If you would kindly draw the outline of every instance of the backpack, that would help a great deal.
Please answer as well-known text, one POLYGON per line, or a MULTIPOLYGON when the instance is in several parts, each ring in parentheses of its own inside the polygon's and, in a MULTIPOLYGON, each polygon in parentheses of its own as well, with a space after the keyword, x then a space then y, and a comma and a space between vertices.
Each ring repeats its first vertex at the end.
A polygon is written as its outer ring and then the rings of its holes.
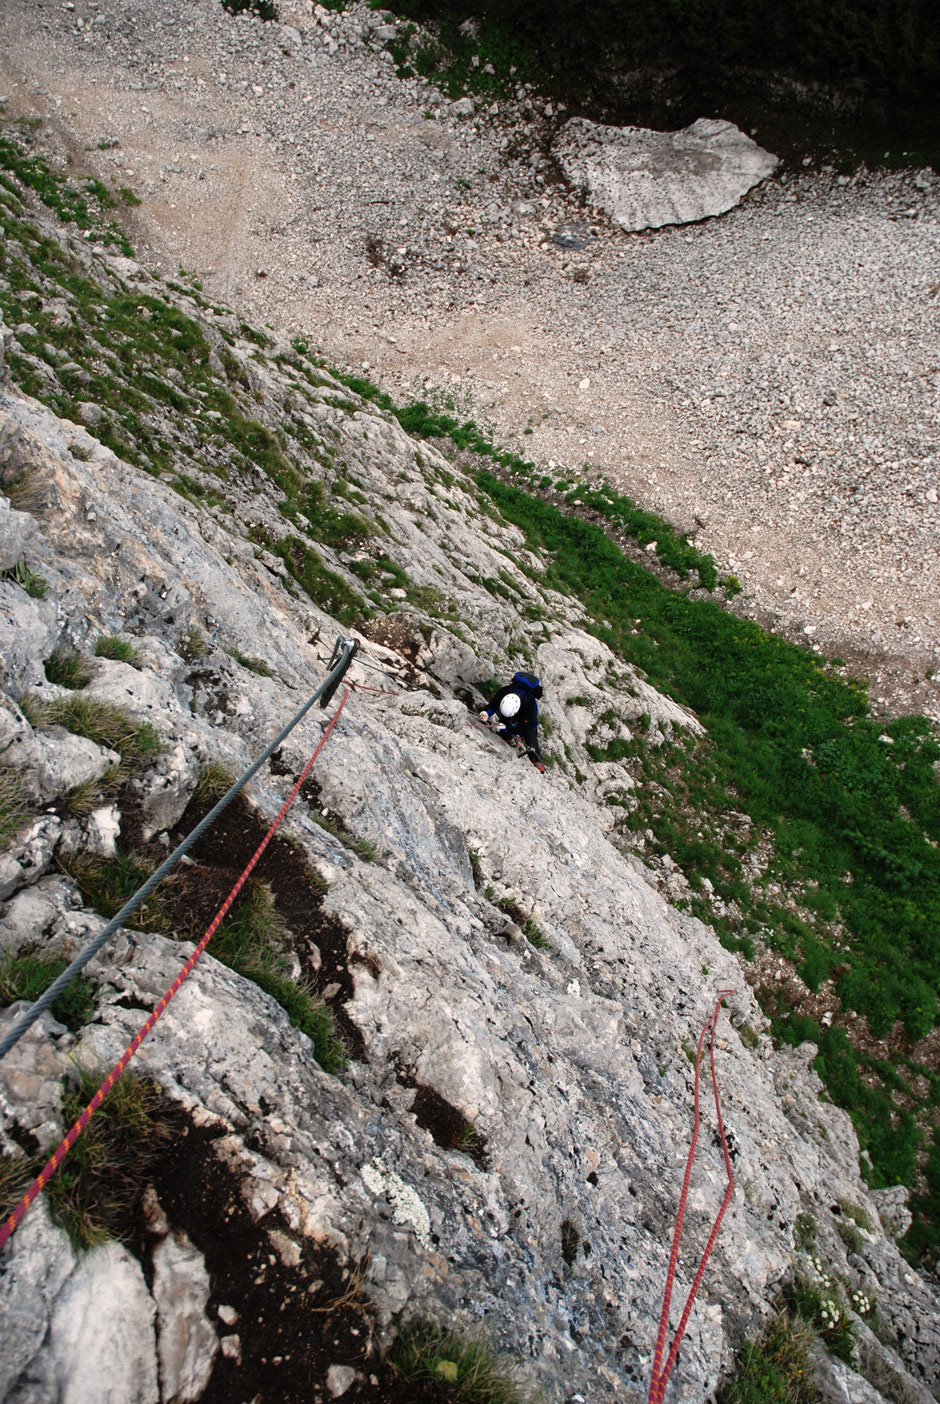
POLYGON ((522 672, 516 672, 513 676, 511 685, 520 691, 523 696, 529 695, 533 700, 535 715, 533 720, 537 721, 538 715, 538 706, 537 699, 542 697, 543 691, 538 677, 533 677, 522 672))

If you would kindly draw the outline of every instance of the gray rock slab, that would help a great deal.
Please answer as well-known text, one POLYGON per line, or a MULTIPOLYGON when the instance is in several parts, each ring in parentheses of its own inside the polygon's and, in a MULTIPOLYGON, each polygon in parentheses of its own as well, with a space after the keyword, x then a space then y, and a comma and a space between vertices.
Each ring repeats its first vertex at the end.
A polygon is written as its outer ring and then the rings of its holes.
POLYGON ((48 599, 38 599, 26 594, 23 588, 11 580, 0 580, 0 687, 17 697, 30 688, 42 686, 46 682, 41 662, 52 652, 58 632, 55 605, 48 599))
POLYGON ((27 513, 18 511, 12 508, 7 498, 0 494, 0 570, 7 570, 21 560, 37 535, 37 525, 35 519, 27 513))
POLYGON ((157 1308, 158 1350, 163 1398, 185 1402, 199 1399, 210 1377, 218 1348, 217 1336, 206 1315, 210 1284, 204 1258, 183 1232, 176 1231, 161 1242, 153 1252, 153 1294, 157 1308))
POLYGON ((47 1371, 58 1387, 60 1404, 160 1404, 154 1327, 155 1306, 145 1284, 141 1267, 123 1246, 110 1241, 82 1257, 59 1295, 51 1317, 48 1341, 44 1351, 47 1371))
POLYGON ((553 152, 566 178, 625 230, 632 231, 691 222, 726 212, 738 204, 748 190, 772 173, 779 161, 728 121, 702 118, 678 132, 660 132, 642 128, 601 126, 582 118, 572 118, 562 127, 553 144, 553 152))

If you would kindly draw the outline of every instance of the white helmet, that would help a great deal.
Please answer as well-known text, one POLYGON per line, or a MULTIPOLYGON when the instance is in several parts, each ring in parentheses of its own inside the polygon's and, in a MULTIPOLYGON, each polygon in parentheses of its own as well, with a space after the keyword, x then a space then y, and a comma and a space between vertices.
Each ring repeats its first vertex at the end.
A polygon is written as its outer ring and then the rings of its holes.
POLYGON ((513 717, 519 712, 521 704, 521 698, 516 692, 510 692, 499 702, 499 709, 500 713, 503 717, 508 719, 513 717))

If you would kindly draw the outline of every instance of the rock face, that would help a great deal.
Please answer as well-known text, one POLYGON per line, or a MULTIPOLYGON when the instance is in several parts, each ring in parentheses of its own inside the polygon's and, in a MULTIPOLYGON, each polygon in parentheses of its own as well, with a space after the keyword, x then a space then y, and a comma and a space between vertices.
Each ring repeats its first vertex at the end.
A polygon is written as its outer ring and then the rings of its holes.
MULTIPOLYGON (((276 480, 242 457, 207 479, 227 494, 199 492, 191 445, 177 446, 175 485, 120 459, 77 426, 8 389, 1 399, 38 504, 26 564, 49 584, 42 602, 4 581, 20 642, 5 662, 4 734, 16 745, 35 808, 12 839, 0 894, 0 946, 70 959, 104 923, 54 858, 108 851, 120 812, 120 842, 162 856, 207 766, 240 772, 315 690, 337 633, 361 640, 352 693, 285 825, 289 843, 268 849, 256 873, 286 910, 279 936, 287 969, 321 993, 353 1054, 342 1075, 330 1074, 274 995, 206 953, 132 1064, 158 1082, 184 1125, 132 1251, 112 1244, 80 1260, 40 1202, 3 1250, 0 1313, 25 1327, 0 1342, 0 1400, 195 1400, 215 1372, 260 1369, 275 1392, 289 1352, 257 1343, 263 1286, 302 1350, 330 1320, 307 1307, 324 1280, 306 1269, 323 1254, 355 1277, 381 1336, 418 1314, 467 1330, 483 1322, 547 1400, 619 1404, 645 1398, 691 1116, 693 1072, 687 1055, 722 986, 734 989, 719 1022, 718 1064, 738 1186, 692 1315, 669 1397, 694 1404, 707 1399, 743 1337, 758 1331, 801 1251, 793 1245, 798 1215, 814 1217, 817 1253, 843 1290, 877 1298, 880 1326, 895 1348, 897 1379, 923 1392, 940 1378, 940 1298, 902 1259, 860 1177, 857 1140, 846 1114, 819 1099, 811 1047, 776 1049, 739 965, 704 924, 666 902, 640 859, 614 842, 607 801, 622 803, 631 781, 591 743, 644 729, 650 742, 700 725, 583 628, 583 609, 549 586, 545 563, 453 464, 287 345, 246 344, 223 312, 226 339, 190 299, 185 314, 226 357, 232 384, 259 387, 270 425, 292 424, 291 471, 305 482, 309 512, 283 517, 284 461, 273 459, 276 480), (65 645, 88 659, 87 707, 120 708, 128 726, 152 727, 161 745, 129 765, 121 791, 80 804, 62 786, 99 775, 102 756, 62 746, 69 765, 53 766, 39 702, 62 701, 42 662, 65 645), (465 721, 491 679, 519 666, 543 674, 551 766, 543 776, 465 721), (323 493, 339 484, 342 508, 360 536, 354 550, 316 539, 323 493), (121 1299, 103 1346, 88 1347, 100 1300, 121 1299), (133 640, 136 662, 95 657, 101 638, 133 640), (241 1277, 217 1257, 233 1241, 246 1249, 241 1277), (870 1226, 842 1240, 842 1202, 870 1226), (199 1170, 175 1185, 173 1156, 199 1170), (342 623, 353 601, 363 628, 342 623)), ((47 1147, 62 1128, 57 1088, 71 1063, 110 1067, 180 970, 193 929, 164 911, 147 932, 120 931, 87 968, 96 1008, 73 1032, 48 1016, 0 1067, 3 1152, 18 1158, 28 1133, 47 1147)), ((326 712, 312 710, 253 781, 239 824, 270 822, 323 734, 326 712)), ((676 1294, 684 1298, 726 1178, 710 1121, 693 1177, 676 1294)), ((167 290, 105 254, 85 255, 88 272, 157 314, 167 290)), ((368 1400, 369 1370, 334 1354, 308 1380, 311 1396, 368 1400)), ((234 864, 242 835, 233 819, 219 836, 218 865, 234 864)))
POLYGON ((618 128, 599 125, 582 118, 572 118, 563 126, 554 141, 553 151, 567 180, 579 187, 624 230, 631 231, 692 222, 728 211, 739 203, 745 193, 773 172, 779 161, 728 121, 702 118, 678 132, 661 132, 634 127, 618 128))

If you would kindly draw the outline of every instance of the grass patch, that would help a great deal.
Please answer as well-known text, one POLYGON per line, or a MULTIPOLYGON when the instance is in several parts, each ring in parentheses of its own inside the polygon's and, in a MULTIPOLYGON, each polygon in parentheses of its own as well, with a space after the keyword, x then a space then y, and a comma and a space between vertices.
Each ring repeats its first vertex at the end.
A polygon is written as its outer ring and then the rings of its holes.
POLYGON ((51 683, 72 690, 80 690, 87 686, 92 679, 80 654, 75 650, 66 648, 57 651, 44 661, 43 667, 47 680, 51 683))
POLYGON ((287 930, 278 912, 270 886, 257 880, 249 884, 211 942, 211 954, 269 994, 287 1013, 291 1023, 311 1039, 317 1061, 326 1072, 340 1072, 346 1063, 345 1051, 335 1031, 328 1007, 304 985, 287 976, 287 930))
MULTIPOLYGON (((89 855, 76 855, 58 860, 61 870, 75 882, 85 903, 107 918, 114 917, 152 874, 155 866, 138 854, 118 850, 111 859, 89 855)), ((166 931, 168 923, 160 901, 158 888, 123 923, 129 928, 141 931, 166 931)))
POLYGON ((498 1357, 485 1339, 464 1337, 433 1323, 420 1321, 411 1323, 402 1329, 387 1358, 401 1378, 411 1383, 434 1382, 450 1384, 454 1399, 463 1404, 526 1404, 527 1397, 518 1382, 515 1365, 498 1357))
MULTIPOLYGON (((8 1005, 18 1000, 24 1000, 34 1003, 67 967, 68 962, 64 959, 41 956, 28 948, 16 954, 7 953, 0 960, 0 1004, 8 1005)), ((74 1032, 88 1022, 95 1008, 94 984, 87 977, 79 975, 51 1005, 51 1012, 56 1019, 74 1032)))
POLYGON ((243 654, 239 649, 226 647, 225 652, 241 666, 261 676, 268 677, 274 676, 274 671, 263 659, 243 654))
POLYGON ((0 767, 0 850, 5 849, 11 840, 27 822, 31 815, 18 772, 9 767, 0 767))
POLYGON ((746 1342, 738 1352, 734 1372, 717 1390, 717 1404, 821 1404, 821 1397, 814 1385, 809 1356, 809 1350, 814 1338, 812 1328, 799 1318, 784 1311, 778 1314, 758 1342, 746 1342))
POLYGON ((108 635, 100 635, 96 642, 94 650, 95 656, 125 663, 137 668, 141 666, 142 660, 141 655, 136 647, 129 641, 116 636, 108 635))
POLYGON ((201 768, 194 793, 194 798, 202 807, 211 808, 225 795, 234 783, 237 777, 221 765, 213 763, 201 768))
POLYGON ((362 861, 375 862, 380 854, 376 844, 355 834, 338 817, 311 810, 311 816, 320 827, 357 855, 362 861))
POLYGON ((43 729, 61 726, 73 733, 87 738, 99 745, 118 752, 127 771, 132 774, 140 771, 159 754, 162 744, 155 728, 149 723, 139 723, 116 705, 108 702, 76 695, 65 699, 43 702, 28 694, 20 699, 20 707, 30 724, 43 729))
POLYGON ((209 654, 209 646, 203 634, 195 624, 190 624, 186 630, 178 635, 175 642, 176 652, 187 662, 195 662, 209 654))
POLYGON ((45 578, 29 569, 24 562, 20 561, 0 573, 0 579, 10 580, 18 585, 31 597, 40 599, 44 598, 48 587, 48 583, 45 578))
MULTIPOLYGON (((128 1238, 133 1230, 134 1209, 147 1184, 149 1166, 168 1130, 160 1118, 161 1093, 155 1083, 124 1074, 120 1077, 66 1157, 46 1189, 52 1218, 66 1230, 74 1247, 86 1250, 112 1237, 128 1238)), ((67 1085, 62 1103, 65 1126, 73 1124, 106 1076, 106 1069, 78 1070, 78 1086, 67 1085)))
POLYGON ((296 536, 289 536, 270 545, 271 552, 282 559, 291 575, 313 601, 344 625, 357 625, 369 618, 371 612, 362 599, 339 574, 326 567, 317 551, 296 536))

